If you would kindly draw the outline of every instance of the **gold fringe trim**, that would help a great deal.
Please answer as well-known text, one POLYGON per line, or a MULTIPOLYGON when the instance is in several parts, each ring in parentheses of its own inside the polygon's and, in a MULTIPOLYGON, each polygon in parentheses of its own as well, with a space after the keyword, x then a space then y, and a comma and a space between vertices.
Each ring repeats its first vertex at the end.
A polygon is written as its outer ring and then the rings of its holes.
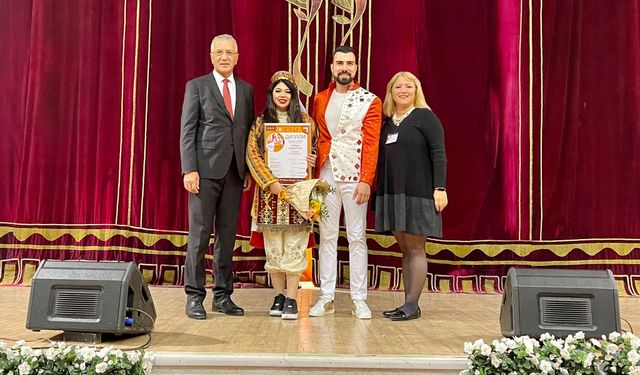
MULTIPOLYGON (((12 244, 0 244, 0 249, 35 251, 71 251, 94 252, 101 252, 105 251, 112 252, 116 251, 137 254, 161 256, 178 256, 182 257, 186 256, 186 251, 147 249, 142 249, 125 246, 90 246, 68 245, 50 245, 12 244)), ((253 250, 249 244, 249 241, 243 240, 236 240, 234 250, 238 249, 245 254, 253 250)), ((246 261, 265 260, 266 256, 247 256, 242 255, 233 257, 233 261, 246 261)), ((206 259, 213 259, 213 255, 208 253, 204 255, 206 259)))
MULTIPOLYGON (((489 257, 495 257, 504 251, 509 251, 520 257, 528 256, 537 251, 550 251, 555 255, 561 257, 565 257, 572 251, 578 249, 584 252, 590 256, 594 256, 603 250, 610 249, 620 256, 627 256, 635 249, 640 249, 640 242, 587 242, 555 243, 543 241, 539 243, 519 243, 515 242, 495 243, 444 244, 440 243, 428 242, 424 248, 427 255, 434 256, 443 251, 449 251, 457 257, 462 258, 466 257, 472 252, 477 250, 489 257)), ((395 239, 390 236, 367 235, 368 239, 372 239, 378 243, 383 248, 387 249, 396 243, 395 239)), ((368 254, 382 256, 401 257, 400 251, 374 250, 370 249, 368 254)), ((344 251, 348 251, 348 247, 343 246, 339 246, 337 250, 344 251)), ((345 237, 347 234, 341 233, 341 237, 345 237)))
POLYGON ((537 251, 546 250, 560 257, 564 257, 577 248, 590 256, 594 256, 605 249, 612 249, 618 256, 626 256, 635 249, 640 248, 640 243, 611 243, 607 242, 585 243, 557 244, 544 243, 526 244, 509 243, 505 244, 489 244, 467 245, 444 245, 429 243, 426 251, 428 255, 435 255, 444 250, 449 250, 458 257, 467 257, 473 250, 478 250, 490 257, 494 257, 505 251, 510 251, 521 257, 527 256, 537 251))
POLYGON ((128 238, 137 238, 146 246, 152 246, 161 240, 169 240, 174 246, 179 247, 186 245, 188 238, 188 234, 162 234, 146 233, 128 229, 110 228, 64 228, 66 227, 54 228, 18 227, 0 226, 0 237, 1 237, 11 232, 21 243, 37 233, 49 241, 54 241, 65 235, 69 235, 73 237, 75 241, 79 242, 89 235, 95 236, 101 241, 107 241, 118 235, 128 238))
MULTIPOLYGON (((512 251, 516 256, 524 257, 541 250, 549 251, 560 257, 565 257, 575 249, 579 249, 592 257, 606 249, 612 249, 618 256, 627 256, 635 249, 640 248, 640 240, 632 239, 577 239, 573 240, 545 241, 521 243, 517 241, 497 241, 493 242, 483 241, 428 241, 425 250, 427 254, 433 256, 445 250, 452 252, 456 257, 464 258, 477 249, 489 257, 495 257, 505 251, 512 251)), ((10 233, 19 241, 23 242, 35 234, 39 234, 49 241, 54 241, 65 235, 71 235, 78 243, 91 234, 103 242, 105 242, 118 235, 128 238, 135 238, 148 247, 155 245, 158 241, 163 240, 169 241, 173 246, 184 247, 187 243, 189 235, 185 232, 163 233, 147 233, 131 227, 125 228, 90 228, 84 227, 74 228, 70 225, 32 226, 34 227, 0 225, 0 238, 10 233)), ((381 256, 401 257, 400 252, 387 250, 396 243, 394 237, 376 234, 367 234, 367 240, 376 242, 379 248, 369 250, 369 254, 381 256)), ((252 249, 247 239, 238 239, 236 243, 236 248, 240 247, 243 253, 249 253, 252 249)), ((19 244, 7 244, 0 247, 9 249, 24 246, 43 248, 47 245, 19 244)), ((133 251, 133 248, 112 246, 100 246, 100 249, 121 249, 125 251, 133 251)), ((83 246, 67 245, 60 245, 59 248, 83 248, 83 246)), ((339 250, 348 252, 348 247, 340 246, 339 250)), ((346 237, 346 232, 340 231, 340 237, 346 237)), ((135 249, 139 252, 147 251, 147 249, 135 249)), ((290 230, 292 226, 281 226, 290 230)), ((171 251, 161 251, 168 255, 171 251)), ((304 230, 310 230, 305 225, 304 230)), ((160 250, 148 249, 154 252, 160 250)))
POLYGON ((640 259, 593 259, 571 260, 543 261, 507 260, 463 261, 465 260, 449 260, 431 259, 431 258, 427 261, 431 264, 436 264, 462 266, 498 266, 502 265, 521 266, 543 267, 566 266, 595 265, 640 265, 640 259))

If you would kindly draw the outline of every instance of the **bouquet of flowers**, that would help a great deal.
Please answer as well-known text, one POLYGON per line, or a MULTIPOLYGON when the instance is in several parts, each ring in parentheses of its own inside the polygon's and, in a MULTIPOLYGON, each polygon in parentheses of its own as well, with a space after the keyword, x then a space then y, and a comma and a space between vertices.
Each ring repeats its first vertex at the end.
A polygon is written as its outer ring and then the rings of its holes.
POLYGON ((108 373, 108 374, 141 375, 150 373, 152 365, 153 355, 142 350, 126 352, 110 347, 101 348, 81 347, 60 342, 55 343, 47 349, 33 349, 25 344, 25 341, 19 341, 9 348, 4 342, 0 342, 0 374, 24 375, 29 374, 64 374, 81 375, 86 374, 90 375, 108 373))
POLYGON ((473 375, 506 374, 504 375, 535 374, 571 375, 576 374, 623 374, 640 375, 640 356, 638 352, 640 345, 640 338, 628 332, 622 334, 614 332, 599 339, 586 339, 583 332, 579 332, 574 335, 569 335, 566 339, 556 338, 548 333, 542 334, 539 340, 525 336, 495 340, 490 345, 485 343, 480 339, 473 343, 465 343, 464 351, 468 354, 468 368, 459 374, 463 375, 473 375))
POLYGON ((279 198, 284 200, 288 203, 305 218, 312 221, 318 221, 328 215, 324 202, 327 195, 335 191, 326 181, 317 179, 312 179, 295 183, 289 186, 284 190, 279 193, 279 198))

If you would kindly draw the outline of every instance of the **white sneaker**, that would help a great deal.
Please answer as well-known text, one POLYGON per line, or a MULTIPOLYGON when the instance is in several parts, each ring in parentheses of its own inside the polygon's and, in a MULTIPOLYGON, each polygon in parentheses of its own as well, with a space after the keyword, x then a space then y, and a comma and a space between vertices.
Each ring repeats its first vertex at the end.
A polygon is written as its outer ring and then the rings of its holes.
POLYGON ((371 311, 364 300, 353 300, 352 311, 352 315, 354 315, 359 319, 371 319, 372 315, 371 311))
POLYGON ((333 314, 335 311, 334 304, 333 300, 323 297, 321 297, 318 301, 309 311, 309 317, 318 317, 323 316, 329 314, 333 314))

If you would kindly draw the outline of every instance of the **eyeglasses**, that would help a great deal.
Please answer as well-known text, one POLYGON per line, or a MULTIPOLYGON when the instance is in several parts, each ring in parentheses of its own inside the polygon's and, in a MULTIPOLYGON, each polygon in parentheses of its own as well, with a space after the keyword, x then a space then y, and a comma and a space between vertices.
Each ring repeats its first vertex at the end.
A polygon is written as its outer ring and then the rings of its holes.
POLYGON ((215 50, 211 52, 211 56, 212 55, 216 57, 222 57, 223 55, 232 56, 238 53, 236 51, 228 50, 215 50))

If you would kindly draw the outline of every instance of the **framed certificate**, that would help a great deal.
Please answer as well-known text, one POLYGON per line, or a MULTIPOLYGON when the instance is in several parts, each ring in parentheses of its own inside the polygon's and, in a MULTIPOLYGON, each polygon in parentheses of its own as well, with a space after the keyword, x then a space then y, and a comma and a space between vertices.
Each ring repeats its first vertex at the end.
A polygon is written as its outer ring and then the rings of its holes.
POLYGON ((307 164, 307 156, 311 150, 311 127, 309 123, 265 123, 265 160, 272 173, 284 184, 290 184, 310 178, 310 171, 307 164))

